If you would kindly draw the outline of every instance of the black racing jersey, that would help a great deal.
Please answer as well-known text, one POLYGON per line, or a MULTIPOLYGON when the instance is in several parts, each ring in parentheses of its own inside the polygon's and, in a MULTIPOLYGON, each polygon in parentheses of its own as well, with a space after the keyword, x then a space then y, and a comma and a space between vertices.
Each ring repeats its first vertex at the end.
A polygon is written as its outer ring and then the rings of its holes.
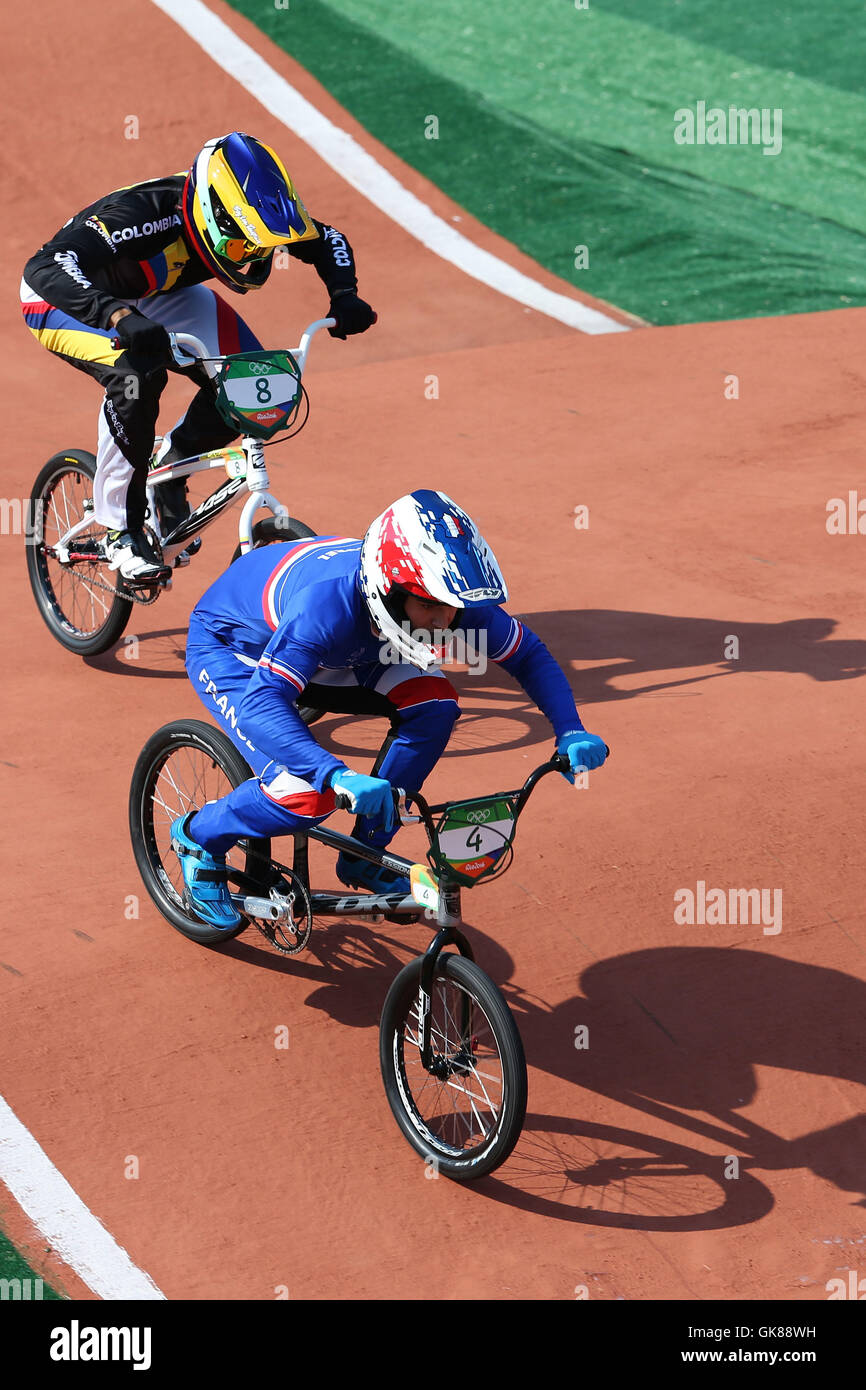
MULTIPOLYGON (((29 260, 24 271, 24 280, 50 304, 91 327, 108 329, 112 314, 133 300, 168 293, 215 277, 187 240, 181 211, 185 172, 127 187, 109 193, 70 218, 29 260)), ((320 237, 284 247, 288 254, 315 267, 330 294, 339 289, 357 289, 353 252, 346 238, 334 228, 312 219, 320 237)))

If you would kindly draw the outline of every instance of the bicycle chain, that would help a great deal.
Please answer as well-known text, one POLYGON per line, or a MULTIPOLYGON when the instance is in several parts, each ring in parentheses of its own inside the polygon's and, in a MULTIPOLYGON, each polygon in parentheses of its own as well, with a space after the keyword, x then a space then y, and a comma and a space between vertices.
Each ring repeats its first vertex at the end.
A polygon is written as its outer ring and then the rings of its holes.
MULTIPOLYGON (((88 578, 86 582, 103 591, 130 602, 137 603, 144 606, 150 606, 157 600, 164 585, 155 585, 142 593, 126 587, 120 588, 106 584, 103 580, 94 575, 88 578)), ((69 573, 74 573, 76 566, 58 561, 69 573)), ((144 516, 146 521, 151 511, 148 507, 144 516)), ((146 527, 152 537, 154 533, 151 528, 146 527)), ((85 509, 92 512, 92 505, 85 509)))
MULTIPOLYGON (((158 598, 162 586, 155 586, 145 595, 131 589, 112 587, 96 576, 92 576, 87 579, 86 583, 122 599, 148 606, 154 603, 158 598)), ((69 566, 69 571, 73 570, 74 566, 69 566)))

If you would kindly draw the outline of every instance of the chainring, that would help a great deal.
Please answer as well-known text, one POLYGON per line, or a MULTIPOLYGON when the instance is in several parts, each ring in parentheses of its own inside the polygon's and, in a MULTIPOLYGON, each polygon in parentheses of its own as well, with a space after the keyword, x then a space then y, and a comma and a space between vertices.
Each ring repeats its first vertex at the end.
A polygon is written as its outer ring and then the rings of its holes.
MULTIPOLYGON (((113 585, 107 583, 95 574, 89 574, 84 582, 93 587, 129 602, 147 606, 152 605, 166 586, 164 582, 138 587, 131 587, 120 575, 113 585)), ((161 555, 161 547, 155 533, 150 526, 145 526, 145 531, 157 554, 161 555)), ((54 558, 66 572, 74 574, 77 565, 73 563, 67 564, 58 560, 53 547, 44 547, 52 552, 54 558)), ((99 564, 105 564, 104 558, 100 558, 99 564)))
POLYGON ((254 924, 276 951, 286 955, 295 955, 304 950, 309 942, 313 925, 313 912, 309 892, 299 876, 290 868, 281 865, 281 877, 279 882, 269 890, 269 896, 275 903, 288 909, 291 923, 267 923, 254 919, 254 924))

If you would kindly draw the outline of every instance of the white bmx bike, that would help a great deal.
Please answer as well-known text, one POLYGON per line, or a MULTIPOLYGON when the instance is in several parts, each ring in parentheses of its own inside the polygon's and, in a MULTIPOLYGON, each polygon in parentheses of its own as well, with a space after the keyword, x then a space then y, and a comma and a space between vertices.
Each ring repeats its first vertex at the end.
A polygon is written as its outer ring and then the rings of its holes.
POLYGON ((152 605, 171 583, 171 574, 189 543, 246 492, 238 523, 238 542, 232 560, 254 547, 274 541, 298 540, 318 534, 299 520, 272 494, 263 448, 277 435, 291 438, 305 425, 310 405, 301 380, 313 334, 336 323, 332 317, 311 322, 296 349, 259 350, 209 358, 204 344, 194 334, 169 333, 174 361, 182 369, 198 363, 216 383, 217 405, 224 419, 236 425, 242 437, 239 444, 195 455, 166 466, 151 466, 147 483, 146 529, 154 549, 169 573, 150 585, 133 585, 110 569, 105 550, 106 530, 94 520, 93 483, 97 463, 94 454, 74 447, 55 454, 40 471, 29 498, 26 532, 28 576, 39 610, 54 638, 68 650, 82 656, 100 654, 116 643, 129 622, 133 603, 152 605), (229 476, 167 535, 161 531, 155 492, 157 485, 211 469, 219 469, 229 476), (270 514, 255 520, 261 510, 270 514))

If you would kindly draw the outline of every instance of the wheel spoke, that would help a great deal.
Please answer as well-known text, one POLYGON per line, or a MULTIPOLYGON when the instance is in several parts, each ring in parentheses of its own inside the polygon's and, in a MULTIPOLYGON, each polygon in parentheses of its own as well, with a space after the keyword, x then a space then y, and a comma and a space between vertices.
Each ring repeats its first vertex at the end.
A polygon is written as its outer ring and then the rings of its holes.
POLYGON ((424 1069, 420 1056, 422 1033, 417 997, 409 1005, 395 1053, 409 1101, 408 1115, 427 1144, 445 1156, 461 1158, 488 1144, 496 1134, 501 1120, 505 1085, 504 1067, 493 1027, 478 999, 453 979, 437 976, 431 999, 430 1035, 434 1066, 445 1068, 443 1076, 424 1069), (468 1020, 465 1031, 458 1021, 464 1017, 468 1020))
MULTIPOLYGON (((67 464, 59 464, 56 473, 50 477, 42 496, 42 541, 36 548, 39 586, 56 621, 78 638, 94 638, 111 619, 117 598, 115 588, 101 588, 101 583, 111 584, 111 572, 105 569, 106 580, 101 579, 99 562, 78 562, 67 566, 47 553, 74 526, 88 516, 84 501, 89 501, 92 493, 92 480, 86 471, 67 464)), ((73 545, 100 541, 101 529, 93 522, 73 540, 73 545)))
MULTIPOLYGON (((201 808, 206 802, 218 799, 233 789, 228 776, 211 755, 199 748, 188 745, 176 745, 168 753, 154 774, 150 800, 149 817, 152 827, 152 853, 173 889, 178 901, 182 900, 183 876, 177 857, 170 847, 170 827, 180 816, 201 808)), ((228 869, 243 870, 246 854, 240 847, 236 847, 226 855, 228 869)))

